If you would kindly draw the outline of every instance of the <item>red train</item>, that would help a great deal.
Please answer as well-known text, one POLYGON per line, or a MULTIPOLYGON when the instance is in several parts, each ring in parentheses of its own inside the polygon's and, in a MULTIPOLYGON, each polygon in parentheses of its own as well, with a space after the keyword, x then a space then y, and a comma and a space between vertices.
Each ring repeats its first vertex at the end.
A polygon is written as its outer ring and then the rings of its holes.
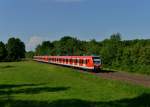
POLYGON ((78 68, 86 69, 96 71, 96 72, 100 70, 102 66, 101 60, 100 57, 96 56, 34 56, 34 60, 37 61, 42 62, 55 64, 67 66, 78 68))

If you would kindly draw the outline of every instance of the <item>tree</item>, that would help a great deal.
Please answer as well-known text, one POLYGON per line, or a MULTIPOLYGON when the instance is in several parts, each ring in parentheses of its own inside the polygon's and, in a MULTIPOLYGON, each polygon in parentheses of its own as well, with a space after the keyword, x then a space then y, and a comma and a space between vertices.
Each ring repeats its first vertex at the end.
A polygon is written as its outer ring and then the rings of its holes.
POLYGON ((11 61, 20 60, 20 59, 25 57, 25 45, 24 44, 20 39, 16 38, 10 38, 8 41, 7 45, 5 46, 7 46, 8 56, 7 57, 9 61, 11 61))
POLYGON ((91 55, 98 55, 99 53, 100 46, 98 42, 94 39, 93 39, 89 41, 87 45, 87 46, 88 53, 86 54, 91 55))
POLYGON ((142 47, 139 53, 140 55, 138 60, 139 64, 146 65, 150 65, 150 47, 142 47))
POLYGON ((0 42, 0 61, 4 61, 7 55, 7 51, 4 43, 2 42, 0 42))
POLYGON ((110 39, 104 39, 106 40, 102 41, 102 45, 100 51, 100 53, 103 59, 104 64, 109 65, 114 65, 118 64, 120 60, 121 54, 120 54, 122 50, 120 49, 122 48, 121 41, 121 35, 118 33, 112 35, 111 34, 110 39))
POLYGON ((121 34, 119 33, 115 33, 111 35, 110 39, 114 41, 121 41, 121 34))
POLYGON ((27 52, 25 54, 26 58, 33 58, 34 54, 34 52, 32 51, 27 52))
POLYGON ((36 55, 50 55, 51 54, 54 47, 53 43, 52 43, 49 41, 43 41, 42 44, 37 46, 35 51, 36 55))
POLYGON ((54 48, 57 48, 59 51, 59 55, 81 55, 83 52, 82 53, 83 49, 83 42, 82 42, 76 38, 68 36, 64 36, 66 37, 62 37, 59 42, 58 41, 56 46, 58 46, 54 48))
POLYGON ((53 43, 52 43, 49 41, 44 41, 41 46, 43 56, 44 55, 50 55, 51 52, 54 47, 53 43))

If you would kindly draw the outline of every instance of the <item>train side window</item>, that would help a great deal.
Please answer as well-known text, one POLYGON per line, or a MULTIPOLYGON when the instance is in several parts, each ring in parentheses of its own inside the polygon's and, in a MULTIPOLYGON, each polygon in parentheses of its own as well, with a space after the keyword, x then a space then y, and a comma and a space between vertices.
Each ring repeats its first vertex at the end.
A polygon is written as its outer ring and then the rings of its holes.
POLYGON ((80 63, 78 58, 77 61, 78 65, 80 63))
POLYGON ((66 59, 66 63, 68 63, 68 59, 66 59))
POLYGON ((77 63, 77 59, 75 59, 75 63, 77 63))
POLYGON ((84 62, 84 64, 87 64, 87 59, 85 59, 84 62))
POLYGON ((73 59, 70 59, 70 62, 73 63, 73 59))
POLYGON ((84 64, 82 62, 82 59, 80 59, 79 62, 80 64, 84 64))
POLYGON ((88 58, 86 64, 90 61, 89 60, 88 58))
POLYGON ((81 59, 81 63, 83 64, 83 59, 81 59))
POLYGON ((72 63, 72 59, 70 59, 69 62, 72 63))

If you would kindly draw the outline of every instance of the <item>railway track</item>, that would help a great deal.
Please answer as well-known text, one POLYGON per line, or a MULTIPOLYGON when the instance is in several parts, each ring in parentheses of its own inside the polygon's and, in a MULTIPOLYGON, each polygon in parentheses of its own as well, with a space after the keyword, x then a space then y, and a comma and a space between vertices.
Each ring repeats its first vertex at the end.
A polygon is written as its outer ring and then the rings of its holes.
MULTIPOLYGON (((100 77, 105 79, 109 79, 118 80, 126 82, 133 84, 141 85, 146 87, 150 87, 150 76, 142 75, 133 74, 125 72, 121 72, 113 71, 102 70, 102 72, 96 73, 88 72, 86 73, 91 73, 92 74, 100 77)), ((80 70, 80 72, 85 72, 85 70, 80 70)))

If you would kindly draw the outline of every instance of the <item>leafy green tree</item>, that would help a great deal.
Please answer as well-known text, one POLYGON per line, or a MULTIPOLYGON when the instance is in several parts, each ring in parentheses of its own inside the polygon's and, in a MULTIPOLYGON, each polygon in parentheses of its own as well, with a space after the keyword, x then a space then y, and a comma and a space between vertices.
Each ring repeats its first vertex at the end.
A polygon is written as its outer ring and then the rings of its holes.
POLYGON ((25 54, 26 58, 34 58, 32 57, 36 54, 32 51, 27 52, 25 54))
POLYGON ((111 35, 110 39, 113 41, 121 41, 121 34, 119 33, 115 33, 111 35))
POLYGON ((60 53, 60 55, 79 55, 83 53, 83 49, 84 51, 82 44, 83 46, 83 42, 82 42, 76 38, 68 36, 64 36, 66 37, 62 37, 57 45, 57 47, 55 48, 59 49, 60 53))
POLYGON ((100 47, 98 42, 94 39, 92 39, 92 40, 88 42, 87 47, 88 53, 86 54, 91 55, 98 55, 99 53, 99 51, 100 47))
POLYGON ((38 55, 36 56, 41 55, 42 55, 41 52, 41 45, 37 45, 36 49, 35 50, 35 55, 38 55))
POLYGON ((104 64, 109 65, 115 65, 119 63, 121 58, 120 59, 121 55, 120 53, 122 52, 121 47, 122 47, 121 42, 121 35, 118 33, 115 34, 111 35, 110 39, 104 39, 106 40, 102 41, 102 45, 100 51, 100 53, 102 57, 104 64))
POLYGON ((7 45, 5 46, 7 46, 8 56, 7 57, 9 61, 22 60, 20 59, 25 57, 25 45, 24 44, 20 39, 16 38, 10 38, 8 41, 7 45))
POLYGON ((139 59, 138 60, 139 64, 146 65, 150 65, 150 47, 142 47, 139 53, 140 53, 139 59))
POLYGON ((43 41, 42 44, 37 46, 36 49, 36 54, 39 55, 50 55, 54 47, 53 43, 52 43, 49 41, 43 41))
POLYGON ((0 61, 4 61, 7 55, 7 51, 4 43, 2 42, 0 42, 0 61))

